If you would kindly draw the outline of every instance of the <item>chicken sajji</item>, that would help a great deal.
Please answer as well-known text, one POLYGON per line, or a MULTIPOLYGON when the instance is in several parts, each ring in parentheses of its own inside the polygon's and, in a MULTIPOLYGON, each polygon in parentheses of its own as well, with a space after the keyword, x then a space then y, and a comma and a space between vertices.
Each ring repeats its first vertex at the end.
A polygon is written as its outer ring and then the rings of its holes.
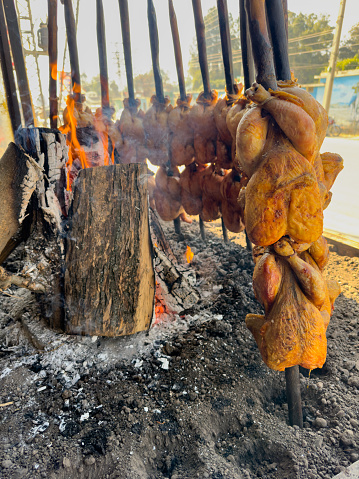
POLYGON ((188 95, 185 101, 178 99, 177 102, 177 106, 172 110, 170 112, 168 116, 168 125, 171 133, 170 146, 171 166, 190 165, 194 160, 194 133, 189 123, 190 105, 192 99, 192 95, 188 95))
POLYGON ((130 106, 129 99, 124 99, 124 109, 119 120, 116 125, 122 136, 122 145, 117 147, 120 155, 120 161, 122 164, 137 163, 144 163, 148 155, 147 151, 145 148, 145 135, 143 123, 144 113, 141 109, 137 110, 140 104, 140 100, 136 100, 136 106, 130 106))
POLYGON ((184 213, 181 199, 180 174, 177 167, 171 167, 171 171, 169 171, 164 167, 160 167, 157 171, 155 178, 155 187, 153 192, 153 196, 157 211, 162 220, 167 221, 171 221, 175 219, 179 216, 184 213))
POLYGON ((235 169, 233 169, 226 174, 221 184, 220 189, 222 199, 221 204, 221 211, 224 224, 228 230, 234 233, 238 233, 244 230, 244 208, 240 201, 242 189, 246 186, 248 179, 244 174, 240 175, 235 169))
POLYGON ((238 125, 236 141, 238 167, 248 175, 249 181, 244 191, 245 223, 249 237, 259 251, 253 255, 256 263, 253 279, 254 292, 266 311, 264 315, 247 315, 246 324, 254 336, 264 361, 270 368, 281 371, 291 366, 300 365, 311 370, 323 366, 326 356, 326 331, 335 300, 340 291, 338 282, 325 280, 323 271, 329 255, 326 240, 322 237, 323 225, 323 210, 330 202, 330 189, 337 175, 343 166, 341 156, 328 153, 319 153, 325 134, 327 123, 327 115, 323 108, 306 92, 298 88, 294 82, 279 82, 280 90, 267 92, 261 85, 255 84, 245 93, 254 103, 243 115, 238 125))
POLYGON ((168 122, 169 114, 173 108, 167 96, 164 103, 159 102, 155 94, 151 99, 151 106, 144 115, 143 123, 145 134, 147 153, 148 151, 147 158, 152 164, 158 166, 164 166, 168 164, 170 159, 169 155, 170 133, 168 122))
POLYGON ((314 245, 315 253, 307 250, 298 254, 286 239, 282 239, 273 246, 267 248, 262 255, 257 256, 253 279, 253 287, 257 298, 265 308, 265 315, 248 314, 246 318, 246 325, 252 333, 256 341, 264 362, 272 369, 282 371, 286 368, 298 365, 311 370, 315 368, 322 367, 325 361, 327 348, 326 333, 334 302, 340 291, 339 285, 334 281, 326 281, 319 266, 315 260, 315 255, 320 258, 319 263, 325 263, 328 253, 325 240, 322 236, 314 245))
POLYGON ((218 97, 218 93, 216 90, 212 90, 210 99, 206 97, 203 91, 198 97, 195 105, 191 108, 189 116, 189 125, 194 132, 194 142, 195 158, 197 163, 202 164, 214 163, 216 159, 216 145, 218 133, 214 118, 214 110, 218 97))

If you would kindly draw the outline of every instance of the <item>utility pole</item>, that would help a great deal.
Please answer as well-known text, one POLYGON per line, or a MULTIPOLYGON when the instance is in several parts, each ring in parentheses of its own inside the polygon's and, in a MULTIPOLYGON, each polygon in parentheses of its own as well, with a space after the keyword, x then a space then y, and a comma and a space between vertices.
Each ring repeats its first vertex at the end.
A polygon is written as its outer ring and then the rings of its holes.
POLYGON ((346 0, 340 0, 340 4, 339 13, 337 21, 333 40, 333 44, 331 52, 327 74, 325 87, 323 101, 323 106, 329 114, 330 104, 331 98, 334 80, 337 60, 339 49, 342 27, 345 9, 346 4, 346 0))

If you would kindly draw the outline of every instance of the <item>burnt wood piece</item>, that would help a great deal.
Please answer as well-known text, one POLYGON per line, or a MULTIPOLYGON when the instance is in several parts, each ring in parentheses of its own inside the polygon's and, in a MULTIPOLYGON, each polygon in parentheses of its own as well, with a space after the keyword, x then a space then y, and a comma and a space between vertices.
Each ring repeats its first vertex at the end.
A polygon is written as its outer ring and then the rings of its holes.
POLYGON ((208 65, 206 45, 205 32, 205 27, 202 10, 201 4, 201 0, 192 0, 195 23, 197 42, 199 61, 201 72, 205 97, 210 98, 211 96, 211 90, 210 86, 208 65))
POLYGON ((107 62, 106 41, 105 28, 104 13, 103 4, 102 0, 96 0, 96 8, 97 16, 96 14, 97 24, 97 38, 99 58, 100 75, 101 97, 101 103, 104 114, 110 118, 111 117, 109 95, 109 88, 108 73, 107 62))
POLYGON ((43 177, 42 169, 38 167, 34 160, 25 155, 14 143, 10 143, 0 161, 0 264, 5 260, 15 246, 24 239, 24 234, 22 230, 22 224, 27 214, 27 209, 31 196, 35 190, 37 181, 43 177))
POLYGON ((114 165, 81 170, 74 188, 72 205, 69 214, 68 232, 66 242, 65 269, 66 329, 68 333, 107 336, 119 336, 132 334, 149 328, 153 312, 154 294, 155 286, 149 230, 147 183, 143 181, 147 173, 147 165, 137 164, 114 165))
POLYGON ((160 70, 159 61, 159 42, 156 13, 153 2, 152 0, 148 0, 148 18, 149 32, 151 52, 152 62, 156 93, 157 99, 160 103, 164 103, 164 95, 162 78, 160 70))
POLYGON ((245 5, 245 0, 240 0, 240 37, 241 43, 242 61, 245 89, 250 88, 255 79, 254 63, 253 58, 251 41, 249 31, 248 18, 245 5))
POLYGON ((79 63, 77 46, 76 25, 72 4, 72 0, 62 0, 64 7, 65 18, 67 38, 70 60, 71 68, 72 90, 74 96, 75 102, 82 103, 81 87, 81 83, 79 63))
POLYGON ((249 29, 251 38, 253 55, 257 73, 256 76, 256 81, 261 84, 264 88, 276 90, 277 88, 275 69, 274 66, 273 53, 268 34, 266 18, 265 0, 246 0, 246 9, 248 17, 249 29))
POLYGON ((231 38, 230 33, 228 11, 227 0, 217 0, 217 5, 219 22, 221 41, 222 53, 225 75, 226 87, 227 93, 231 94, 235 94, 234 86, 233 63, 232 57, 231 38))
POLYGON ((11 55, 9 45, 5 16, 2 3, 0 1, 0 63, 4 84, 6 98, 10 120, 13 133, 21 126, 21 116, 17 97, 15 80, 13 72, 11 55))
POLYGON ((186 93, 184 73, 180 41, 176 14, 174 9, 173 0, 169 0, 169 13, 171 29, 173 41, 176 67, 179 87, 180 94, 180 98, 182 101, 186 101, 186 93))
POLYGON ((130 25, 128 5, 128 0, 119 0, 120 15, 124 54, 126 73, 129 101, 130 106, 137 107, 135 100, 134 87, 131 52, 130 25))
POLYGON ((291 76, 288 53, 288 43, 285 20, 283 8, 282 0, 266 0, 267 14, 269 27, 274 55, 274 60, 277 80, 290 80, 291 76))
POLYGON ((57 23, 57 0, 48 0, 48 40, 49 62, 49 106, 50 128, 57 129, 58 111, 57 84, 57 69, 58 53, 57 34, 58 30, 57 23))
POLYGON ((15 7, 14 0, 3 0, 5 14, 12 53, 12 56, 16 72, 18 87, 20 93, 20 97, 25 125, 26 126, 34 126, 35 122, 31 97, 22 45, 17 16, 15 7))

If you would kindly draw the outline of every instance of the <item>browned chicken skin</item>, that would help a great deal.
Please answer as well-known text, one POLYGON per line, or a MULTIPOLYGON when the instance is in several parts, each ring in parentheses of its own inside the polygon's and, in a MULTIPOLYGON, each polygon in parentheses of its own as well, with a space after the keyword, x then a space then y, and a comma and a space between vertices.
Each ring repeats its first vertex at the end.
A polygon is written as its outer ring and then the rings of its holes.
POLYGON ((120 162, 124 164, 135 163, 143 163, 148 155, 148 153, 145 147, 145 134, 143 122, 144 114, 142 110, 137 110, 140 104, 140 100, 136 100, 136 106, 130 106, 129 99, 124 99, 124 109, 121 115, 121 117, 118 123, 118 128, 122 135, 122 145, 119 149, 120 157, 120 162))
POLYGON ((245 93, 256 104, 243 115, 237 130, 237 151, 238 167, 247 173, 249 180, 245 191, 245 223, 249 238, 257 245, 253 250, 256 263, 253 278, 253 285, 256 296, 265 308, 265 315, 247 315, 246 324, 254 336, 264 361, 270 368, 281 371, 291 366, 300 365, 309 369, 323 366, 326 356, 326 331, 335 300, 340 291, 338 282, 325 280, 323 272, 329 253, 326 241, 322 236, 323 224, 323 209, 329 204, 330 198, 329 190, 342 166, 342 159, 337 155, 319 153, 327 125, 327 115, 321 106, 307 93, 292 84, 286 85, 282 83, 279 90, 270 93, 256 83, 245 93))
POLYGON ((229 171, 222 181, 220 190, 222 198, 221 207, 222 216, 224 224, 230 232, 238 233, 244 230, 244 211, 239 201, 240 190, 247 184, 248 178, 244 175, 240 176, 236 170, 229 171))
POLYGON ((168 98, 165 99, 165 103, 160 103, 154 94, 151 99, 152 106, 146 112, 143 120, 146 142, 146 147, 148 151, 148 159, 153 165, 160 166, 168 165, 170 159, 169 155, 170 133, 168 123, 169 114, 173 108, 168 98))
POLYGON ((162 220, 167 221, 172 221, 185 212, 182 206, 181 198, 180 175, 178 168, 172 167, 170 172, 165 167, 160 167, 157 171, 155 178, 155 188, 153 194, 157 211, 162 220))
POLYGON ((187 95, 187 100, 185 101, 177 100, 177 106, 168 114, 168 124, 171 134, 171 145, 170 149, 171 157, 171 164, 175 166, 188 165, 194 161, 194 134, 189 122, 190 110, 190 105, 192 97, 191 95, 187 95))
POLYGON ((189 120, 189 124, 194 132, 194 146, 196 162, 200 164, 206 164, 215 162, 216 156, 216 152, 217 130, 214 118, 214 110, 218 97, 218 92, 212 89, 211 98, 206 98, 203 92, 198 96, 196 105, 194 105, 190 111, 189 120))

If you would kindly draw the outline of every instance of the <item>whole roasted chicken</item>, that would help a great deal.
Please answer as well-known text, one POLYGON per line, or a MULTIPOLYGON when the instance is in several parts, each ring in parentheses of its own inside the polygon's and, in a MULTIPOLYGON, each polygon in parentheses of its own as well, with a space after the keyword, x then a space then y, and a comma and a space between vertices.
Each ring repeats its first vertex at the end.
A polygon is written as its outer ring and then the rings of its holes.
POLYGON ((208 97, 202 92, 198 97, 196 101, 197 104, 191 108, 189 116, 189 125, 194 132, 194 146, 196 162, 200 164, 206 164, 215 162, 216 158, 216 145, 218 133, 214 117, 214 110, 218 97, 218 92, 212 89, 210 98, 208 97))
POLYGON ((148 154, 148 159, 153 165, 160 166, 164 166, 168 164, 170 159, 169 155, 170 133, 168 122, 169 113, 171 112, 173 108, 167 96, 164 103, 159 102, 155 94, 151 99, 152 106, 146 112, 143 120, 146 142, 146 146, 148 154))
POLYGON ((246 323, 256 341, 264 362, 272 369, 282 371, 286 368, 298 365, 311 370, 318 367, 322 367, 325 361, 327 348, 326 333, 335 299, 341 291, 337 281, 326 281, 322 273, 328 257, 328 246, 323 236, 311 245, 299 245, 283 238, 256 257, 256 264, 253 277, 253 287, 257 298, 265 308, 265 315, 248 314, 246 318, 246 323))
POLYGON ((180 174, 177 167, 171 167, 171 171, 164 167, 160 167, 157 171, 155 178, 155 187, 153 193, 156 209, 162 220, 167 221, 174 220, 184 212, 181 199, 180 174))
POLYGON ((173 166, 188 165, 194 161, 194 134, 193 130, 190 126, 189 118, 190 114, 190 104, 192 99, 192 95, 187 95, 186 101, 177 100, 177 106, 172 110, 170 112, 168 116, 168 125, 171 133, 170 140, 170 151, 171 163, 173 166))
POLYGON ((117 127, 122 136, 122 146, 118 140, 115 144, 120 154, 120 162, 124 164, 135 163, 144 163, 148 154, 147 150, 145 148, 145 135, 143 123, 144 113, 141 109, 138 110, 140 104, 140 100, 136 100, 136 105, 130 105, 130 101, 127 97, 124 101, 124 108, 120 119, 117 123, 117 127))

